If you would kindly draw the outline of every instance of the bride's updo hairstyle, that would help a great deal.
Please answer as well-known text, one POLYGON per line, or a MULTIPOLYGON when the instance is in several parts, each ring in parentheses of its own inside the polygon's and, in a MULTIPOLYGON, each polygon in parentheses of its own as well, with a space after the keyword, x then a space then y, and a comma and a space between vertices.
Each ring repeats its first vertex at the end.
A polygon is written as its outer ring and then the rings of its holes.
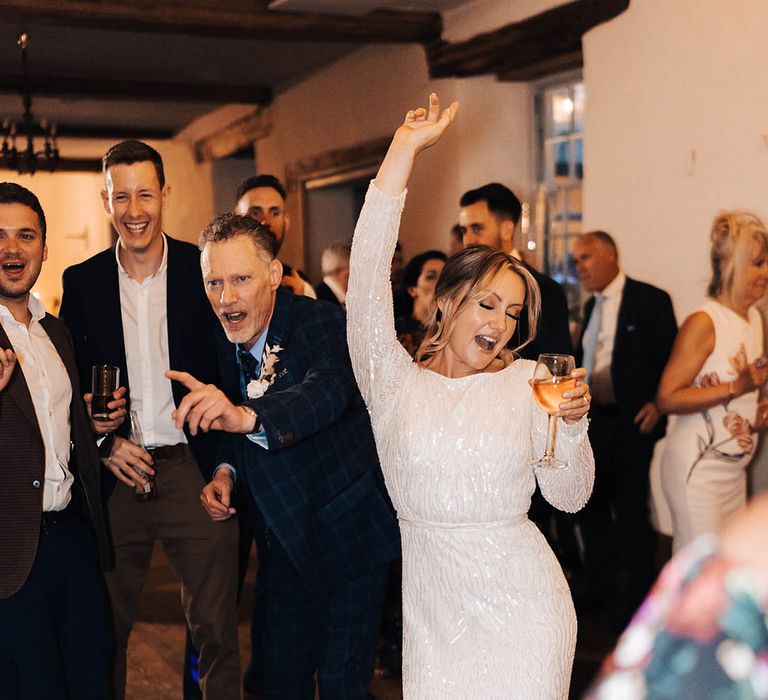
POLYGON ((730 293, 736 281, 751 262, 750 258, 754 255, 754 243, 758 244, 761 254, 768 253, 768 233, 762 221, 754 214, 743 211, 727 211, 717 215, 713 222, 710 235, 711 249, 710 253, 712 274, 707 293, 712 297, 730 293))
POLYGON ((507 271, 511 271, 519 276, 524 283, 526 291, 523 307, 528 315, 528 335, 512 350, 505 348, 498 354, 506 366, 513 360, 516 352, 532 341, 535 336, 540 312, 540 292, 537 282, 520 261, 498 249, 485 246, 473 246, 450 256, 436 283, 433 306, 427 325, 423 341, 416 354, 416 362, 423 362, 448 345, 454 326, 456 317, 467 305, 478 302, 494 288, 498 277, 507 271), (441 302, 442 312, 436 305, 441 302))

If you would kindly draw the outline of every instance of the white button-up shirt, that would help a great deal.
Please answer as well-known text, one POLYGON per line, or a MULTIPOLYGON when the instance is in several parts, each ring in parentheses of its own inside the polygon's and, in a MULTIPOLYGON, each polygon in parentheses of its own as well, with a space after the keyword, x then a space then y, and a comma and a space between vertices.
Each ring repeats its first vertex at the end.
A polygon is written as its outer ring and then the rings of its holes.
POLYGON ((12 345, 31 396, 45 450, 45 461, 43 503, 43 511, 62 511, 71 501, 71 489, 74 478, 68 468, 71 447, 70 406, 72 399, 72 387, 68 373, 55 347, 39 321, 45 316, 45 309, 38 299, 30 294, 28 306, 32 319, 28 327, 16 321, 8 308, 0 303, 0 322, 12 345))
POLYGON ((146 446, 172 445, 187 442, 183 431, 175 427, 171 414, 175 407, 172 391, 172 382, 164 375, 170 368, 167 317, 167 267, 168 245, 163 233, 163 254, 160 266, 154 274, 139 282, 131 278, 120 261, 120 240, 116 245, 115 250, 119 274, 119 285, 123 331, 130 392, 130 405, 138 414, 146 446))
POLYGON ((602 315, 600 328, 598 332, 594 367, 590 375, 590 393, 599 403, 606 404, 615 403, 611 374, 612 355, 614 346, 620 306, 626 279, 624 273, 620 271, 617 275, 600 293, 605 298, 602 302, 602 315))

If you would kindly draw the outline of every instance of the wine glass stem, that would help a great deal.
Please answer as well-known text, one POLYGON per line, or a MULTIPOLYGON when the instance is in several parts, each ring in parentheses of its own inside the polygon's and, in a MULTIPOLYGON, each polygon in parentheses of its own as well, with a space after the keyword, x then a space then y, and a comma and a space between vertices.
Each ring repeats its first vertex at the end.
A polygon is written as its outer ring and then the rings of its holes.
POLYGON ((550 460, 554 459, 556 443, 557 422, 553 418, 552 414, 548 414, 547 431, 546 448, 544 458, 550 460))

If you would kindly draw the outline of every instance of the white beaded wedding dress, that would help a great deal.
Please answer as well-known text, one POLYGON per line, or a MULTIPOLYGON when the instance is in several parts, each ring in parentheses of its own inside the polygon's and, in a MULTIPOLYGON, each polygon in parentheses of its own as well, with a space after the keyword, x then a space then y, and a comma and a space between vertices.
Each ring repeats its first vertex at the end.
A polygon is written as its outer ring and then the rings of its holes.
POLYGON ((395 339, 389 271, 406 193, 395 199, 382 194, 372 183, 354 237, 348 298, 348 339, 355 375, 369 410, 385 480, 400 521, 403 550, 403 687, 405 700, 553 700, 567 697, 576 633, 576 620, 569 589, 557 560, 539 531, 526 517, 537 477, 546 500, 569 513, 582 508, 591 493, 594 471, 585 418, 573 427, 558 419, 557 454, 569 462, 568 468, 535 474, 529 463, 533 454, 543 454, 547 416, 534 403, 528 382, 535 363, 519 359, 501 371, 451 379, 417 365, 395 339))

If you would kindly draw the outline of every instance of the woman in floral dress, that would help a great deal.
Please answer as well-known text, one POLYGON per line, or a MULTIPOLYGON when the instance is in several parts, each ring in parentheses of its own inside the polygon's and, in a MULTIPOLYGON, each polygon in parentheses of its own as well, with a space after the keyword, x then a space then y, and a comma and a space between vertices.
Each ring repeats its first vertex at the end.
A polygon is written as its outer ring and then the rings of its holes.
POLYGON ((768 233, 759 218, 749 213, 734 211, 716 216, 711 232, 712 277, 708 291, 710 299, 684 321, 659 386, 657 403, 661 411, 678 415, 668 434, 661 464, 662 484, 672 514, 675 552, 700 534, 717 531, 724 521, 743 507, 746 501, 746 468, 755 451, 758 425, 758 388, 766 381, 766 362, 763 356, 763 328, 760 314, 754 305, 764 295, 768 281, 768 233))

